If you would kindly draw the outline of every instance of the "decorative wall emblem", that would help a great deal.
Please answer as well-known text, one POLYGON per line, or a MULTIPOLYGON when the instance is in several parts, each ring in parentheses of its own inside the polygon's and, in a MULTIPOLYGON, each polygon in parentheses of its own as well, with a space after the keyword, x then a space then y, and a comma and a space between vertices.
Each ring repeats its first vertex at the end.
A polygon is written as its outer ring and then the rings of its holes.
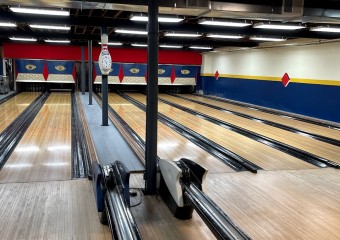
POLYGON ((165 70, 163 69, 158 69, 158 74, 164 74, 165 72, 165 70))
POLYGON ((36 66, 32 64, 27 64, 25 67, 26 69, 31 71, 37 68, 36 67, 36 66))
POLYGON ((134 74, 137 74, 140 70, 137 68, 133 68, 129 70, 131 71, 130 72, 134 74))
POLYGON ((186 75, 190 73, 190 72, 191 71, 187 70, 183 69, 185 70, 181 70, 181 74, 186 75))
POLYGON ((67 68, 62 65, 57 65, 56 67, 55 65, 55 69, 58 71, 65 71, 66 69, 67 68))

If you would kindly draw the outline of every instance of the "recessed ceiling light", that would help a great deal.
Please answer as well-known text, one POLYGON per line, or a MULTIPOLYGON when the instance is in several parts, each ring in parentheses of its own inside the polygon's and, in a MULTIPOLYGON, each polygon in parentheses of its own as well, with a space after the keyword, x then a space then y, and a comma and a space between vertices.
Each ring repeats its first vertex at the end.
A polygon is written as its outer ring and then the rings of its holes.
POLYGON ((294 25, 290 24, 290 25, 285 24, 273 23, 257 23, 253 25, 253 28, 269 29, 286 30, 296 30, 306 28, 306 26, 300 25, 294 25))
MULTIPOLYGON (((184 18, 178 17, 173 17, 159 16, 158 19, 159 22, 172 23, 176 23, 180 22, 184 20, 184 18)), ((130 20, 134 21, 138 21, 147 22, 148 20, 148 16, 136 15, 132 15, 130 19, 130 20)))
POLYGON ((238 27, 244 27, 252 25, 251 23, 244 21, 243 22, 239 21, 225 21, 221 20, 205 19, 201 19, 200 21, 199 19, 199 24, 207 25, 218 26, 238 27))
POLYGON ((70 12, 69 11, 61 10, 41 9, 28 8, 16 7, 10 7, 10 10, 17 13, 37 14, 44 15, 64 16, 69 16, 70 14, 70 12))
POLYGON ((36 41, 38 40, 34 38, 26 38, 14 37, 10 37, 9 39, 17 41, 33 41, 31 42, 36 41))
POLYGON ((133 43, 132 42, 131 46, 138 47, 147 47, 148 45, 147 44, 133 43))
POLYGON ((47 25, 31 24, 28 25, 32 28, 43 29, 61 30, 70 30, 70 26, 63 26, 47 25))
POLYGON ((339 33, 340 31, 340 26, 338 27, 321 26, 320 26, 316 27, 310 28, 310 31, 315 31, 326 32, 339 33))
POLYGON ((46 39, 43 41, 50 43, 70 43, 70 40, 58 40, 46 39))
POLYGON ((165 36, 170 37, 187 37, 194 38, 202 36, 202 34, 196 33, 176 33, 172 32, 174 33, 167 32, 169 33, 165 33, 165 36))
POLYGON ((214 48, 207 46, 191 46, 188 48, 193 49, 198 49, 209 50, 214 48))
POLYGON ((171 45, 161 44, 163 45, 159 45, 159 47, 164 48, 183 48, 183 46, 181 45, 171 45))
POLYGON ((147 31, 135 30, 130 30, 120 29, 116 29, 115 31, 116 33, 129 34, 143 35, 147 35, 147 31))
POLYGON ((0 22, 0 27, 16 27, 17 26, 16 23, 4 22, 0 22))
POLYGON ((281 41, 285 41, 288 39, 282 38, 277 38, 261 37, 251 37, 248 39, 258 41, 278 41, 276 42, 281 41))
POLYGON ((230 39, 239 39, 243 38, 243 36, 237 35, 233 35, 217 34, 207 34, 207 37, 214 38, 230 39))

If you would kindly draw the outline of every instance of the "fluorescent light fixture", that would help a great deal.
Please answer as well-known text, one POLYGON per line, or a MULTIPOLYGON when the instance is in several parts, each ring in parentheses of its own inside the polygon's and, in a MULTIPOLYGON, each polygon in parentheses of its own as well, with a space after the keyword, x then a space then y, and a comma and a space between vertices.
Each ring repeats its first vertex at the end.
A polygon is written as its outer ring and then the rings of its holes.
POLYGON ((250 23, 245 21, 243 22, 228 21, 218 20, 213 20, 203 19, 199 21, 199 24, 207 25, 218 26, 238 27, 245 27, 253 24, 250 23))
POLYGON ((147 47, 148 45, 147 44, 133 43, 132 42, 131 46, 138 47, 147 47))
POLYGON ((188 48, 193 49, 197 49, 210 50, 214 48, 207 46, 191 46, 188 48))
POLYGON ((16 23, 4 22, 0 22, 0 27, 16 27, 17 26, 16 23))
MULTIPOLYGON (((123 43, 119 42, 108 42, 107 45, 118 46, 123 45, 123 43)), ((101 46, 101 42, 97 42, 100 44, 101 46)))
POLYGON ((10 7, 10 10, 17 13, 37 14, 44 15, 62 16, 69 16, 71 12, 63 10, 59 10, 41 9, 28 8, 16 7, 10 7))
POLYGON ((196 33, 176 33, 172 32, 174 33, 165 33, 165 36, 170 37, 185 37, 194 38, 202 36, 202 34, 196 33))
POLYGON ((296 30, 306 28, 305 26, 301 25, 288 25, 276 23, 258 23, 253 25, 253 28, 269 29, 286 30, 296 30))
POLYGON ((277 38, 261 37, 251 37, 248 39, 258 41, 272 41, 274 42, 285 41, 288 39, 282 38, 277 38))
POLYGON ((46 39, 43 41, 50 43, 70 43, 70 40, 58 40, 46 39))
MULTIPOLYGON (((159 22, 172 23, 176 23, 180 22, 184 20, 184 18, 178 17, 173 17, 159 16, 158 19, 159 22)), ((147 22, 148 20, 148 16, 142 16, 134 15, 129 19, 133 21, 138 21, 147 22)))
POLYGON ((117 33, 128 34, 143 35, 147 35, 147 31, 135 30, 128 30, 120 29, 116 29, 115 32, 117 33))
POLYGON ((181 45, 169 45, 163 44, 158 47, 165 48, 183 48, 183 46, 181 45))
POLYGON ((26 38, 14 37, 10 37, 9 39, 17 41, 29 41, 34 42, 38 40, 34 38, 26 38))
POLYGON ((321 26, 320 26, 318 27, 316 27, 310 28, 310 31, 314 31, 327 32, 336 33, 340 33, 340 26, 338 27, 321 26))
POLYGON ((43 29, 59 30, 70 30, 70 26, 63 26, 47 25, 31 24, 28 25, 32 28, 43 29))
POLYGON ((207 34, 207 37, 214 38, 229 39, 239 39, 243 38, 243 36, 237 35, 233 35, 217 34, 207 34))

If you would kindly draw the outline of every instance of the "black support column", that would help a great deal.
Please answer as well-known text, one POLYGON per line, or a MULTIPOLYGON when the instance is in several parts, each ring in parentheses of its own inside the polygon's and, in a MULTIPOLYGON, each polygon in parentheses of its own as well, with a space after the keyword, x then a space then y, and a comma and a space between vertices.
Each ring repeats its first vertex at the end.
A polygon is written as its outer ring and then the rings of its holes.
POLYGON ((157 163, 157 124, 158 102, 158 55, 159 39, 158 16, 158 0, 149 0, 148 3, 148 62, 147 69, 148 73, 147 86, 147 103, 146 126, 146 150, 145 154, 146 162, 145 185, 146 190, 146 194, 156 194, 156 185, 157 163))
MULTIPOLYGON (((108 75, 103 75, 102 73, 102 126, 108 126, 108 75)), ((107 29, 106 27, 102 27, 102 34, 107 34, 107 29)))
POLYGON ((89 105, 92 105, 92 86, 93 82, 92 77, 93 76, 92 71, 92 42, 90 39, 88 42, 88 58, 89 74, 88 80, 89 92, 89 105))
POLYGON ((85 93, 85 86, 86 82, 85 77, 85 50, 84 46, 81 46, 81 87, 82 95, 86 94, 85 93))

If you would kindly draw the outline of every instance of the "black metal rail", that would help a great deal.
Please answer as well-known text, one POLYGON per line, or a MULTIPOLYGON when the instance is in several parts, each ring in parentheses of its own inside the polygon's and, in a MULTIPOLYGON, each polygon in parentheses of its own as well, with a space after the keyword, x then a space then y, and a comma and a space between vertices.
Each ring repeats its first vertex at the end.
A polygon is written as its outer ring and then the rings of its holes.
POLYGON ((339 147, 340 145, 340 141, 335 139, 320 135, 308 132, 288 126, 271 121, 255 117, 242 113, 228 109, 216 106, 199 101, 184 97, 179 95, 173 94, 168 94, 175 97, 176 97, 205 106, 218 110, 230 113, 231 114, 238 116, 257 122, 259 122, 275 127, 307 137, 331 144, 339 147))
POLYGON ((217 239, 233 239, 237 240, 246 239, 252 239, 246 235, 211 199, 205 194, 198 189, 195 185, 191 184, 183 184, 184 190, 184 195, 191 203, 197 212, 206 223, 209 222, 209 226, 212 226, 214 234, 217 239))
POLYGON ((83 178, 87 177, 91 178, 92 174, 91 173, 91 161, 84 130, 82 125, 81 120, 76 93, 72 93, 72 102, 71 106, 72 111, 71 128, 72 141, 71 145, 72 159, 72 178, 83 178))
POLYGON ((182 175, 180 178, 180 183, 182 187, 183 191, 183 197, 185 204, 190 204, 194 208, 204 221, 217 239, 226 240, 224 239, 241 240, 247 240, 251 239, 234 221, 211 199, 202 191, 202 184, 204 180, 203 176, 206 174, 206 170, 192 161, 187 159, 182 158, 182 159, 175 163, 182 171, 182 175))
POLYGON ((142 239, 136 223, 134 219, 130 210, 129 193, 129 176, 130 174, 124 165, 121 162, 117 161, 115 163, 103 166, 103 172, 105 191, 105 203, 107 216, 110 227, 112 234, 112 239, 127 240, 138 240, 142 239))
MULTIPOLYGON (((240 171, 247 170, 255 173, 262 168, 249 161, 229 150, 225 148, 220 145, 213 142, 207 138, 196 132, 171 119, 160 113, 158 113, 158 118, 161 122, 174 130, 200 147, 236 171, 240 171)), ((144 111, 146 111, 145 105, 132 98, 124 93, 120 93, 121 96, 129 101, 144 111)))
POLYGON ((0 104, 4 103, 4 102, 17 95, 18 93, 19 92, 15 92, 11 94, 10 94, 4 98, 0 100, 0 104))
POLYGON ((2 168, 11 154, 34 119, 47 99, 50 93, 42 93, 39 97, 32 102, 7 128, 1 133, 0 140, 0 169, 2 168))
POLYGON ((229 123, 202 113, 180 105, 160 98, 159 100, 164 103, 177 108, 181 110, 196 116, 225 128, 252 139, 275 149, 277 149, 304 161, 319 167, 324 167, 328 166, 338 168, 340 167, 340 165, 336 163, 326 159, 310 153, 289 145, 267 137, 257 133, 248 130, 229 123))
POLYGON ((194 93, 194 95, 217 101, 224 102, 235 105, 251 109, 255 109, 255 110, 264 112, 292 119, 321 126, 337 130, 340 130, 340 126, 331 123, 319 121, 306 117, 298 116, 298 115, 285 112, 277 110, 269 109, 262 107, 250 104, 244 103, 239 102, 227 99, 222 99, 217 97, 198 94, 194 93))

